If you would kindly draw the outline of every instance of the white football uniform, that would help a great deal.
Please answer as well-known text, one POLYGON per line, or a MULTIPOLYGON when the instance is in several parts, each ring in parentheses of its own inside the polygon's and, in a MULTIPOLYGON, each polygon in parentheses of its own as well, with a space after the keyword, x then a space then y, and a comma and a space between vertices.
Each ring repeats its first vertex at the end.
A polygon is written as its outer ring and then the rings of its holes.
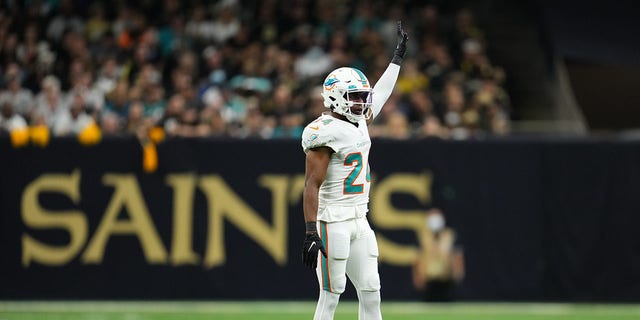
POLYGON ((346 274, 358 290, 377 291, 380 287, 377 265, 378 250, 374 232, 370 227, 366 218, 370 186, 370 172, 368 158, 371 142, 365 119, 361 120, 357 127, 352 123, 335 118, 329 114, 323 114, 304 129, 302 136, 302 145, 305 152, 313 148, 325 146, 333 150, 325 178, 319 190, 317 216, 319 233, 327 252, 328 260, 320 254, 317 270, 318 280, 323 290, 338 294, 344 291, 346 284, 346 274))
POLYGON ((349 122, 338 119, 328 114, 323 114, 304 128, 302 136, 302 147, 305 152, 313 148, 325 146, 331 148, 334 152, 331 156, 324 182, 322 184, 319 191, 317 219, 321 221, 333 222, 362 217, 366 215, 370 186, 370 171, 368 159, 371 142, 365 120, 361 120, 357 127, 349 122))
MULTIPOLYGON (((328 147, 333 150, 324 180, 319 189, 318 198, 317 227, 328 257, 318 253, 317 277, 320 287, 319 298, 313 320, 332 320, 341 293, 345 290, 347 275, 357 291, 359 299, 359 319, 382 320, 380 309, 380 278, 378 272, 378 248, 375 235, 366 218, 371 180, 370 176, 369 155, 371 141, 368 131, 366 120, 360 120, 357 126, 347 121, 338 119, 329 114, 323 114, 305 127, 302 136, 302 146, 305 153, 316 147, 328 147)), ((373 88, 372 111, 373 117, 377 116, 393 90, 400 67, 392 62, 373 88)))

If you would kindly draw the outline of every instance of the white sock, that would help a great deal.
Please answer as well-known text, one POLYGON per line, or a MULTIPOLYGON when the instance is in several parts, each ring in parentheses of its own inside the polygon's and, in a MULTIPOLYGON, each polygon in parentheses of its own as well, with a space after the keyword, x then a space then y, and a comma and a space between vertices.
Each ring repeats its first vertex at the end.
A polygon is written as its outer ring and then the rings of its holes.
POLYGON ((319 298, 314 317, 314 320, 332 320, 334 316, 335 311, 337 307, 340 295, 323 290, 320 290, 319 298))
POLYGON ((382 318, 380 307, 381 302, 380 291, 358 291, 359 307, 358 320, 381 320, 382 318))

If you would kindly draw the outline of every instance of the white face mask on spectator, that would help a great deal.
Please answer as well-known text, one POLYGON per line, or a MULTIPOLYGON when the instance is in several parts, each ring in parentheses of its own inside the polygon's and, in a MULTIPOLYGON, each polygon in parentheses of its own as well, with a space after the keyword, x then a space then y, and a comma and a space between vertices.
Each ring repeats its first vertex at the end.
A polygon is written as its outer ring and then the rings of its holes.
POLYGON ((440 214, 431 214, 427 219, 427 225, 430 230, 434 232, 437 232, 443 229, 445 224, 444 217, 440 214))

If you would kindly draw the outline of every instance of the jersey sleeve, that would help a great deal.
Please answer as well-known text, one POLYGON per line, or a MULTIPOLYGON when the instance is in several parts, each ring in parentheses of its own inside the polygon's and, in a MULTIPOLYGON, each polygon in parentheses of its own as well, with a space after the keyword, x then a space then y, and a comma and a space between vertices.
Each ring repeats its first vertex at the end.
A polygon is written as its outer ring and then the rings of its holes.
POLYGON ((385 103, 391 95, 394 89, 400 70, 400 66, 391 62, 378 81, 373 88, 373 94, 372 109, 373 113, 372 118, 377 117, 385 103))
POLYGON ((321 122, 313 122, 306 126, 302 134, 302 142, 301 142, 303 150, 306 153, 311 149, 319 147, 328 147, 336 151, 338 150, 338 145, 336 135, 333 131, 330 124, 324 124, 321 122))

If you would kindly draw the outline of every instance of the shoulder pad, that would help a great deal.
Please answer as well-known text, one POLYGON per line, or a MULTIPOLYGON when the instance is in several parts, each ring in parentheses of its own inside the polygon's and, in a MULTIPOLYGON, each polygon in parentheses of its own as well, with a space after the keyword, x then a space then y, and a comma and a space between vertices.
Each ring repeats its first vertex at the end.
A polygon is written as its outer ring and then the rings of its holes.
POLYGON ((330 117, 322 116, 317 119, 306 126, 302 135, 302 147, 305 152, 313 148, 325 146, 329 147, 335 150, 334 142, 336 141, 335 126, 332 125, 336 120, 330 117))

